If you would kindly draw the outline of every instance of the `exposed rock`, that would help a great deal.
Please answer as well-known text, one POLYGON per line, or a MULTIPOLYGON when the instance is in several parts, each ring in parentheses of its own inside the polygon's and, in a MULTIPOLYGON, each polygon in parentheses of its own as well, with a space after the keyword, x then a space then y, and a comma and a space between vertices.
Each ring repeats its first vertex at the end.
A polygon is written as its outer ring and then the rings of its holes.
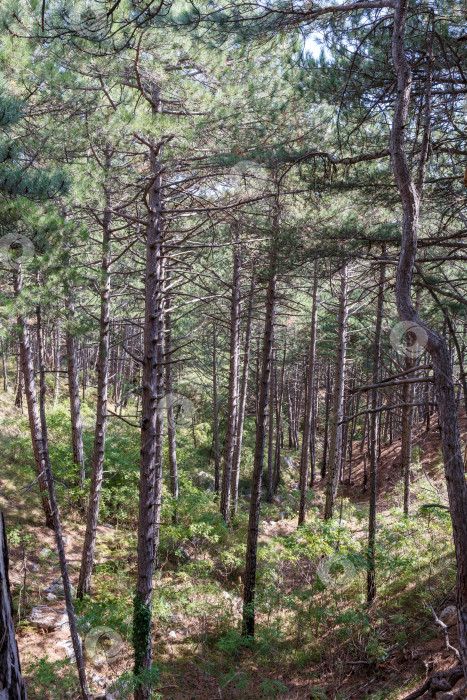
POLYGON ((105 696, 105 700, 121 700, 122 696, 121 695, 118 691, 111 689, 107 688, 106 691, 105 696))
POLYGON ((47 606, 39 606, 32 609, 28 619, 32 624, 39 628, 48 630, 55 629, 64 629, 69 625, 66 610, 55 610, 47 606))
MULTIPOLYGON (((55 596, 64 597, 64 591, 62 582, 61 578, 56 578, 44 591, 45 593, 49 593, 55 596)), ((76 589, 70 584, 71 593, 74 598, 76 595, 76 589)))
POLYGON ((58 642, 56 646, 64 649, 66 655, 70 660, 74 661, 75 657, 73 645, 71 638, 68 638, 68 639, 58 642))
POLYGON ((294 469, 294 464, 291 458, 289 457, 283 457, 283 461, 286 468, 290 470, 294 469))
POLYGON ((448 627, 457 623, 457 610, 454 605, 450 605, 445 608, 442 611, 439 615, 439 619, 443 621, 448 627))
POLYGON ((57 600, 57 596, 54 594, 50 592, 48 593, 47 593, 45 597, 48 602, 52 602, 57 600))
POLYGON ((168 637, 171 639, 176 639, 177 637, 177 633, 173 630, 172 630, 168 633, 168 637))
POLYGON ((104 688, 107 686, 108 682, 108 678, 104 677, 101 676, 96 673, 89 673, 89 678, 96 686, 104 688))

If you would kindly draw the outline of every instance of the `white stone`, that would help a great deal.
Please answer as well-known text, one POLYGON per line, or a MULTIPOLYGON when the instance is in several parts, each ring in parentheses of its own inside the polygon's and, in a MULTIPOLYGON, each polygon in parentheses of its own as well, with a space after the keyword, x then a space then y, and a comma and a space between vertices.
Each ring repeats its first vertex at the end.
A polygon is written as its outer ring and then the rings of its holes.
MULTIPOLYGON (((64 597, 64 590, 63 585, 61 581, 61 578, 57 578, 46 588, 44 592, 53 594, 55 596, 64 597)), ((71 595, 74 597, 76 596, 76 589, 70 584, 71 595)))
POLYGON ((454 605, 450 605, 445 608, 442 611, 439 616, 439 618, 443 621, 448 617, 457 615, 457 610, 455 606, 454 605))
POLYGON ((28 620, 38 628, 47 629, 55 629, 66 628, 68 625, 68 617, 65 610, 55 610, 46 606, 39 606, 32 609, 30 614, 28 620))

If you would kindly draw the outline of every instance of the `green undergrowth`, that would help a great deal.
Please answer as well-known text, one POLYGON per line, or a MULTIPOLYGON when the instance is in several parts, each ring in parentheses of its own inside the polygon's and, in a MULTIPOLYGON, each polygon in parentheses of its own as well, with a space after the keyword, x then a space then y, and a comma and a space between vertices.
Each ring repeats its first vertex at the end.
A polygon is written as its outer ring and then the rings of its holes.
MULTIPOLYGON (((241 636, 241 602, 249 503, 243 495, 249 491, 254 426, 251 420, 246 425, 239 511, 228 528, 218 513, 218 496, 197 478, 201 471, 212 475, 210 447, 212 437, 207 423, 199 423, 194 448, 191 427, 178 431, 180 497, 176 505, 169 493, 169 481, 164 479, 159 558, 154 583, 153 608, 154 654, 161 678, 182 675, 191 663, 226 693, 231 691, 242 697, 273 698, 292 693, 297 679, 306 679, 313 697, 326 699, 337 678, 345 678, 356 661, 378 677, 378 690, 367 698, 390 698, 399 681, 386 670, 386 663, 408 645, 426 642, 436 634, 429 609, 451 591, 456 577, 449 514, 443 509, 424 509, 422 504, 434 502, 433 486, 417 461, 414 467, 414 504, 409 518, 401 510, 401 484, 397 484, 378 519, 376 560, 378 595, 371 607, 366 604, 366 506, 345 499, 338 504, 338 515, 332 522, 322 522, 322 493, 310 490, 307 524, 297 530, 294 518, 298 508, 297 471, 293 466, 284 467, 283 481, 276 502, 262 505, 256 595, 257 628, 254 641, 241 636)), ((139 432, 116 419, 109 422, 100 521, 113 526, 105 537, 100 534, 97 546, 99 554, 93 577, 93 596, 77 603, 78 625, 83 638, 93 628, 106 625, 120 634, 130 659, 136 556, 137 493, 139 472, 139 432)), ((83 519, 79 504, 82 494, 76 484, 71 456, 69 417, 64 403, 49 412, 50 450, 62 515, 69 525, 83 519)), ((2 438, 2 453, 7 464, 6 478, 23 487, 34 479, 32 454, 25 417, 15 437, 2 438)), ((54 673, 62 684, 61 697, 65 697, 72 668, 42 659, 27 665, 31 697, 57 697, 52 680, 54 673)), ((36 542, 12 518, 9 527, 10 544, 16 552, 25 547, 34 555, 36 542)), ((87 464, 92 450, 92 406, 83 405, 87 464)), ((24 493, 24 501, 34 502, 39 513, 36 487, 24 493)), ((34 598, 32 577, 26 597, 31 605, 34 598)), ((164 473, 168 474, 168 457, 164 450, 164 473)), ((18 591, 14 589, 14 601, 18 604, 18 591)))

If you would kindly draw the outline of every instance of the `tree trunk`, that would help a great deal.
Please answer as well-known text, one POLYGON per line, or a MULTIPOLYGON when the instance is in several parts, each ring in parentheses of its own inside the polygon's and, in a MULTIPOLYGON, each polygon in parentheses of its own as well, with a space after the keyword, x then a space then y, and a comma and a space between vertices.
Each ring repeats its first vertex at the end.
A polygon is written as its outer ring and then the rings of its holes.
POLYGON ((78 470, 78 483, 83 489, 85 485, 84 451, 83 447, 82 426, 80 404, 80 396, 78 372, 77 352, 76 343, 73 326, 74 320, 74 298, 72 289, 70 287, 67 302, 69 327, 67 328, 66 339, 68 378, 72 435, 73 461, 78 470))
POLYGON ((319 406, 318 399, 318 392, 316 388, 317 376, 316 378, 316 370, 313 377, 313 383, 312 390, 313 394, 312 413, 312 421, 310 439, 310 471, 309 488, 313 488, 315 479, 316 461, 316 436, 318 417, 318 410, 319 406))
POLYGON ((213 343, 212 366, 213 396, 213 437, 214 459, 214 488, 216 493, 219 493, 220 483, 220 458, 219 435, 218 397, 217 384, 217 336, 215 324, 213 322, 213 343))
POLYGON ((298 519, 298 525, 304 525, 306 517, 306 497, 308 485, 308 472, 313 409, 314 393, 315 358, 316 354, 317 301, 318 279, 318 264, 315 260, 314 271, 314 278, 312 302, 311 332, 308 359, 307 386, 307 392, 305 408, 303 441, 302 446, 300 469, 300 480, 299 484, 300 494, 300 501, 298 519))
MULTIPOLYGON (((413 410, 410 406, 402 406, 401 429, 401 466, 404 479, 403 511, 405 515, 409 515, 410 503, 410 479, 411 473, 412 441, 413 410)), ((407 404, 413 402, 413 384, 405 383, 402 388, 402 403, 407 404)), ((407 370, 411 369, 414 365, 414 359, 407 356, 405 365, 407 370)))
MULTIPOLYGON (((165 387, 167 419, 168 446, 170 477, 170 490, 174 499, 177 500, 179 492, 178 477, 177 449, 176 446, 176 432, 173 395, 173 369, 171 340, 172 332, 170 307, 172 302, 172 295, 168 292, 165 299, 165 351, 164 355, 165 361, 165 387)), ((170 285, 170 269, 167 265, 166 272, 166 286, 170 285)))
POLYGON ((237 428, 237 438, 235 443, 235 447, 232 470, 232 514, 235 516, 237 512, 241 457, 243 437, 243 432, 245 416, 248 385, 251 339, 255 285, 256 277, 253 269, 249 300, 245 336, 245 343, 241 386, 239 402, 239 410, 237 428))
MULTIPOLYGON (((42 462, 43 441, 37 397, 31 349, 27 320, 21 313, 18 317, 18 323, 20 338, 20 350, 23 379, 28 411, 28 416, 38 483, 41 494, 42 506, 44 511, 46 526, 53 530, 54 525, 51 508, 47 494, 47 479, 42 462)), ((15 276, 15 293, 18 298, 22 288, 22 273, 20 268, 15 276)))
POLYGON ((81 641, 77 629, 64 545, 59 512, 51 466, 48 445, 46 416, 45 411, 45 400, 46 388, 42 330, 40 305, 37 309, 37 329, 40 382, 40 419, 42 435, 41 448, 41 462, 46 475, 52 512, 53 524, 66 606, 71 637, 83 700, 92 700, 87 683, 81 641))
POLYGON ((24 381, 22 373, 21 362, 21 344, 19 341, 18 346, 18 350, 16 358, 16 371, 15 394, 15 406, 22 409, 22 405, 23 389, 24 381))
POLYGON ((230 323, 230 359, 226 433, 224 451, 220 511, 227 525, 230 519, 230 504, 232 473, 232 468, 236 437, 238 414, 239 386, 239 341, 240 319, 240 282, 241 262, 239 244, 239 233, 237 224, 236 229, 233 259, 233 272, 231 306, 230 323))
POLYGON ((324 518, 329 519, 333 517, 335 500, 340 480, 340 447, 342 431, 341 419, 342 421, 347 337, 348 308, 347 304, 348 290, 348 266, 346 262, 340 272, 341 281, 340 283, 337 350, 335 370, 332 417, 332 425, 329 452, 328 480, 326 490, 326 498, 324 518))
POLYGON ((8 392, 8 376, 7 372, 6 351, 6 346, 5 342, 3 343, 2 344, 2 356, 3 378, 3 386, 4 392, 8 392))
MULTIPOLYGON (((367 580, 367 601, 371 603, 376 595, 376 573, 375 550, 377 497, 378 461, 379 413, 375 410, 378 406, 379 391, 375 387, 372 391, 371 407, 373 411, 370 415, 370 480, 369 505, 368 565, 367 580)), ((381 341, 386 271, 386 265, 381 263, 378 289, 374 345, 373 350, 372 383, 377 384, 380 378, 381 352, 381 341)), ((383 256, 386 250, 383 245, 383 256)))
MULTIPOLYGON (((142 673, 150 671, 152 664, 152 580, 156 556, 156 542, 158 537, 162 464, 157 462, 161 455, 162 425, 160 418, 163 394, 163 348, 160 337, 163 321, 163 232, 164 220, 161 165, 158 159, 160 152, 160 145, 150 147, 149 157, 151 172, 151 185, 148 192, 148 217, 146 241, 145 304, 141 436, 139 500, 137 581, 134 602, 133 642, 135 658, 134 672, 137 677, 142 673)), ((139 682, 134 694, 136 700, 148 700, 151 696, 151 683, 139 682)), ((159 104, 160 96, 157 88, 155 100, 159 104)))
MULTIPOLYGON (((111 226, 110 196, 107 188, 105 188, 106 206, 102 220, 103 226, 100 305, 99 345, 97 367, 97 399, 94 444, 91 468, 91 481, 86 522, 86 528, 83 546, 80 573, 77 593, 79 598, 91 594, 91 580, 94 563, 94 556, 97 531, 104 463, 107 417, 109 365, 110 292, 111 279, 110 274, 111 258, 110 254, 111 226)), ((106 166, 110 169, 110 151, 106 152, 106 166)))
POLYGON ((276 403, 276 436, 275 451, 274 466, 273 489, 274 495, 277 491, 280 483, 281 476, 280 459, 282 428, 283 405, 284 389, 284 377, 285 373, 286 351, 287 345, 285 340, 284 345, 279 394, 276 403))
POLYGON ((55 408, 58 404, 59 398, 59 390, 60 368, 61 370, 60 363, 61 333, 60 324, 57 320, 55 331, 54 358, 54 371, 55 369, 54 378, 54 400, 53 404, 55 408))
POLYGON ((331 405, 331 372, 330 365, 327 363, 326 372, 325 401, 325 421, 323 443, 323 448, 321 472, 321 478, 324 479, 326 475, 327 460, 328 456, 329 442, 328 438, 329 434, 330 407, 331 405))
POLYGON ((261 489, 266 435, 268 420, 268 402, 275 317, 277 276, 276 269, 276 252, 273 244, 270 255, 270 265, 266 304, 266 315, 263 342, 261 379, 260 392, 258 403, 259 410, 256 437, 252 484, 246 556, 246 565, 244 585, 243 614, 242 635, 247 636, 254 636, 255 622, 254 600, 255 596, 257 557, 257 547, 261 494, 261 489))
POLYGON ((267 470, 267 488, 266 499, 268 503, 272 503, 273 493, 273 464, 274 436, 274 409, 275 387, 275 354, 273 349, 271 360, 270 377, 269 404, 268 431, 268 447, 267 470))
POLYGON ((412 78, 411 69, 405 53, 405 30, 407 22, 408 0, 394 0, 394 26, 392 40, 392 55, 397 77, 397 91, 391 131, 391 154, 393 168, 402 203, 403 215, 401 251, 396 279, 396 301, 400 320, 412 322, 426 339, 426 347, 431 357, 433 368, 444 464, 452 524, 457 566, 457 598, 458 646, 466 678, 467 674, 467 487, 464 473, 453 379, 449 353, 444 339, 420 320, 412 303, 411 286, 416 254, 420 200, 429 148, 431 107, 431 60, 425 100, 425 132, 420 155, 418 182, 416 187, 411 174, 405 150, 405 136, 411 92, 412 78))
POLYGON ((467 416, 467 376, 464 370, 463 365, 463 354, 461 350, 454 326, 448 313, 445 311, 445 316, 449 330, 451 336, 455 347, 458 361, 459 365, 459 378, 461 385, 463 393, 464 402, 464 406, 467 416))
POLYGON ((7 540, 3 514, 0 510, 0 638, 2 642, 0 649, 0 699, 5 700, 27 700, 26 690, 22 679, 19 655, 15 635, 12 600, 11 596, 8 571, 9 564, 7 540))

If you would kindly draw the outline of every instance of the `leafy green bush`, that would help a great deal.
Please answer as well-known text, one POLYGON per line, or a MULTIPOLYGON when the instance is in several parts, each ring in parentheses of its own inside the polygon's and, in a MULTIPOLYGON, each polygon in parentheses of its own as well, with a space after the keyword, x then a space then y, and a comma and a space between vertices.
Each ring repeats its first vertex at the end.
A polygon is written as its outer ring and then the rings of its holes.
POLYGON ((78 689, 78 681, 75 666, 69 659, 63 660, 49 661, 47 657, 30 663, 25 669, 25 675, 27 686, 28 698, 31 700, 55 700, 68 697, 72 699, 81 697, 78 689))

